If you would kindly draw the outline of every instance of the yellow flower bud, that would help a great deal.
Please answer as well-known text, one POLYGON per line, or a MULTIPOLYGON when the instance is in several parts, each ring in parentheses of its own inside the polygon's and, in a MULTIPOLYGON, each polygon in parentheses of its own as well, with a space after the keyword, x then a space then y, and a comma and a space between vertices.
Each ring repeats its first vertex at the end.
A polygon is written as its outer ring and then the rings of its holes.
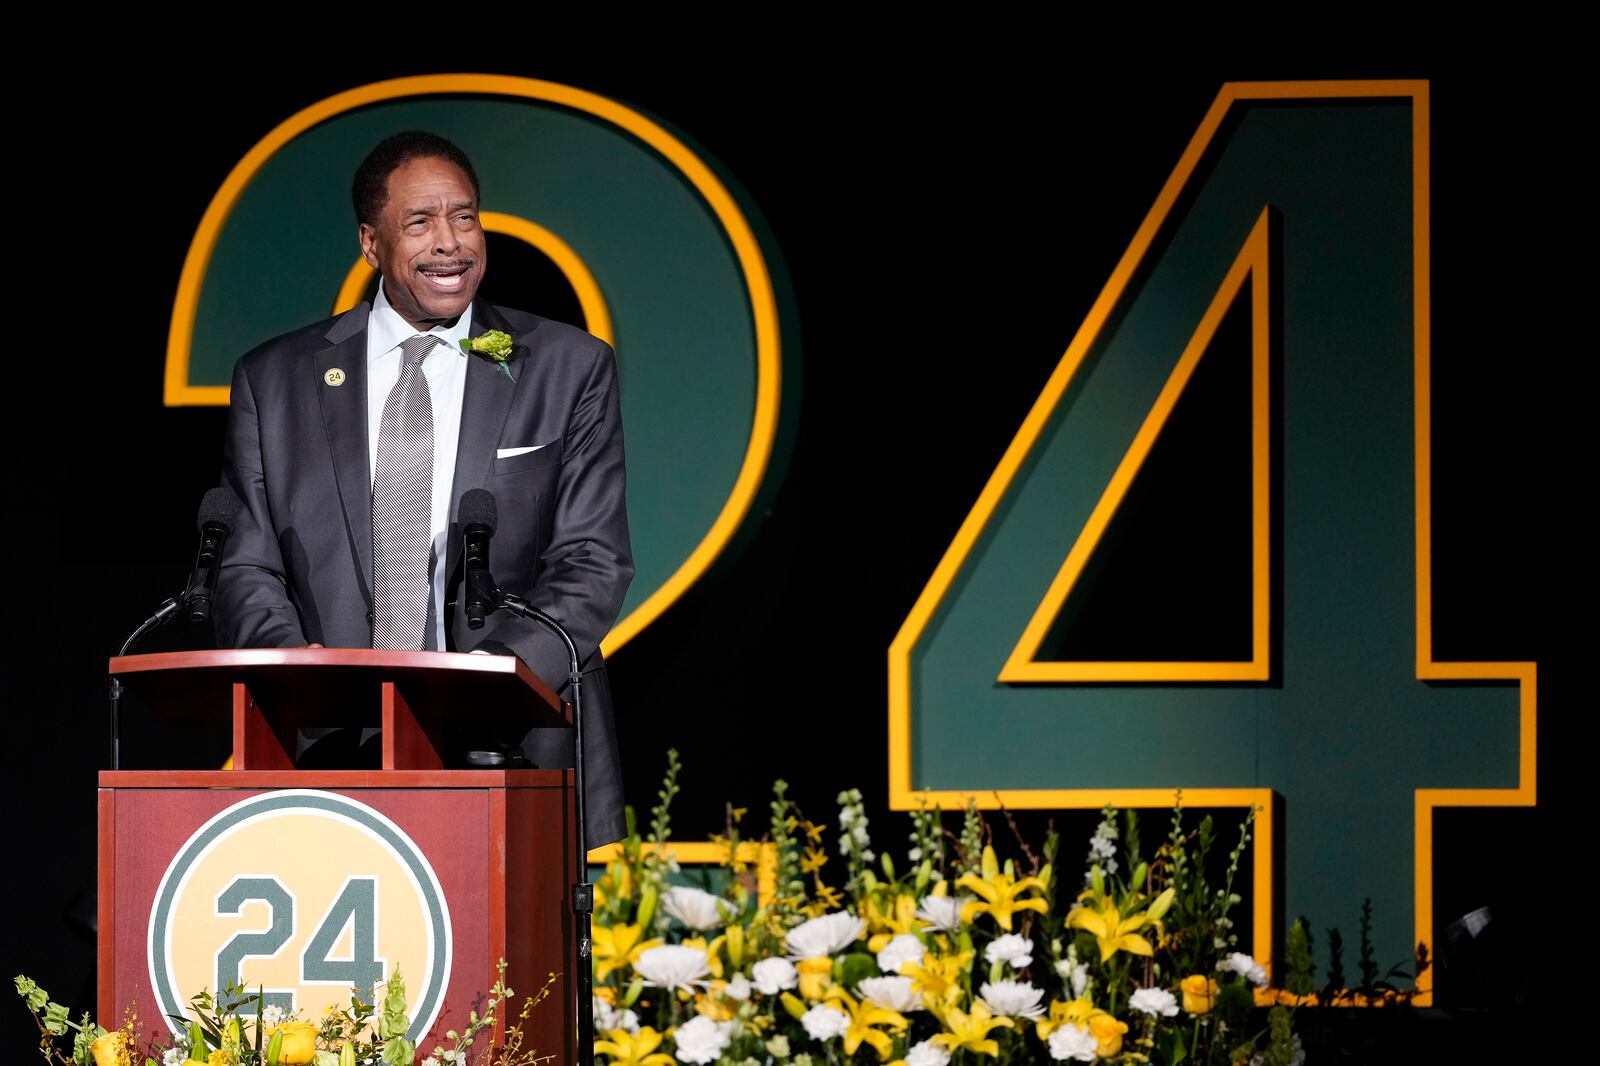
POLYGON ((1219 986, 1215 980, 1201 974, 1194 974, 1183 979, 1181 985, 1183 1009, 1190 1014, 1207 1014, 1213 1007, 1219 986))
POLYGON ((799 990, 803 998, 814 1001, 822 999, 832 982, 833 964, 832 959, 824 956, 800 960, 796 965, 799 975, 799 990))

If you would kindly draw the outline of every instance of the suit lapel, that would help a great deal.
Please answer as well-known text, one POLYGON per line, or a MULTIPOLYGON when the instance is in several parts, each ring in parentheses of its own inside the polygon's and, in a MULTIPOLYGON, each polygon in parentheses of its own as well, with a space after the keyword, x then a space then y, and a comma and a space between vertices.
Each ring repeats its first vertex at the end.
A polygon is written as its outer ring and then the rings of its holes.
POLYGON ((313 357, 314 384, 328 438, 342 504, 357 566, 360 586, 370 610, 372 559, 371 479, 368 438, 367 355, 367 324, 370 308, 364 301, 338 319, 324 338, 330 343, 313 357), (337 368, 345 374, 342 386, 329 386, 326 375, 337 368))
POLYGON ((468 355, 461 421, 450 506, 451 528, 447 549, 446 587, 454 581, 462 547, 455 530, 461 495, 472 489, 485 487, 491 475, 499 441, 516 392, 529 368, 530 350, 493 306, 483 301, 473 306, 472 332, 475 336, 492 329, 512 334, 515 339, 512 353, 506 361, 515 382, 494 362, 480 355, 468 355))

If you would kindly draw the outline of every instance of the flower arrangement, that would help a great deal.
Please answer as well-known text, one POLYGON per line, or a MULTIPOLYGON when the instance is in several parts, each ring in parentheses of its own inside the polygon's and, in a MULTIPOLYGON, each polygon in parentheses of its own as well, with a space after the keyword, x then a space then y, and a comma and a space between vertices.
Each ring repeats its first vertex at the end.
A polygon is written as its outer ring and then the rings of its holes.
POLYGON ((1293 1029, 1293 1006, 1273 999, 1262 967, 1238 949, 1230 912, 1241 901, 1231 886, 1250 838, 1254 812, 1247 814, 1218 885, 1207 880, 1205 858, 1215 842, 1210 818, 1188 829, 1179 795, 1165 841, 1148 857, 1141 853, 1137 813, 1107 810, 1089 843, 1084 874, 1066 875, 1057 859, 1061 840, 1053 828, 1037 851, 1017 836, 1023 859, 999 860, 990 829, 973 804, 966 808, 959 834, 944 831, 937 810, 915 811, 907 868, 873 851, 859 791, 840 793, 838 850, 844 868, 830 884, 823 826, 808 820, 777 781, 763 838, 767 868, 758 868, 740 837, 745 810, 728 807, 724 831, 713 839, 726 849, 719 892, 671 883, 670 810, 681 763, 673 751, 647 837, 632 831, 597 883, 594 941, 596 1062, 643 1066, 694 1064, 813 1066, 848 1063, 905 1066, 1050 1061, 1154 1063, 1297 1063, 1304 1057, 1293 1029))
MULTIPOLYGON (((47 1063, 68 1066, 178 1066, 190 1063, 212 1066, 417 1066, 417 1050, 405 1035, 409 1028, 403 977, 397 969, 368 1002, 354 989, 347 1010, 330 1010, 320 1022, 307 1021, 266 1001, 265 994, 230 986, 216 996, 205 990, 193 997, 183 1030, 169 1040, 140 1036, 138 1016, 130 1010, 120 1029, 107 1032, 86 1013, 77 1024, 71 1021, 68 1009, 49 1000, 48 994, 25 976, 15 978, 16 988, 34 1014, 40 1030, 40 1050, 47 1063), (70 1050, 55 1046, 70 1030, 72 1043, 70 1050)), ((504 982, 506 963, 499 961, 497 979, 479 1008, 470 1012, 466 1030, 446 1033, 447 1045, 440 1045, 420 1060, 420 1066, 531 1066, 554 1059, 524 1048, 522 1025, 535 1005, 547 998, 555 980, 553 973, 536 995, 526 997, 519 1013, 506 1024, 503 1041, 472 1056, 474 1046, 515 993, 504 982)))

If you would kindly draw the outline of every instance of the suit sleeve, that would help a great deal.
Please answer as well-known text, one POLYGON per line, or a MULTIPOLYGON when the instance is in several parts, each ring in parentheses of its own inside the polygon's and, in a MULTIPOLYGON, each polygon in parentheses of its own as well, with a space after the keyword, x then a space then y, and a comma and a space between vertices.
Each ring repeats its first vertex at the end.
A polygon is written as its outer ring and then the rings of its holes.
MULTIPOLYGON (((613 350, 602 341, 579 391, 563 442, 563 458, 554 505, 551 539, 540 559, 532 588, 511 590, 562 624, 573 638, 581 660, 587 663, 616 619, 634 572, 626 512, 624 451, 616 365, 613 350)), ((504 614, 483 639, 511 650, 558 692, 564 687, 570 669, 564 643, 538 623, 504 614)))
POLYGON ((287 593, 285 569, 270 513, 266 491, 258 409, 244 359, 234 369, 224 455, 224 481, 237 494, 242 504, 219 566, 214 614, 218 643, 226 648, 302 647, 307 644, 297 612, 287 593))

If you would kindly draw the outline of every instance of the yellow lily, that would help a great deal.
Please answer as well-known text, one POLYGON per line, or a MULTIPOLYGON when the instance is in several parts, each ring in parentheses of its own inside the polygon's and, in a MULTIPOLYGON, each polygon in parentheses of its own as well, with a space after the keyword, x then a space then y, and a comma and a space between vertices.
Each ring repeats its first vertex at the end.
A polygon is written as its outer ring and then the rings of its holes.
POLYGON ((918 902, 912 895, 898 894, 888 909, 880 908, 873 896, 868 896, 864 902, 862 915, 868 923, 868 928, 873 934, 868 941, 868 949, 875 954, 883 949, 897 935, 918 933, 922 923, 916 918, 918 902))
POLYGON ((1089 1018, 1096 1010, 1090 1001, 1085 999, 1077 999, 1069 1001, 1056 1000, 1051 1003, 1048 1016, 1036 1022, 1036 1032, 1041 1042, 1047 1042, 1050 1035, 1057 1029, 1066 1024, 1087 1026, 1089 1018))
POLYGON ((1172 902, 1174 890, 1169 888, 1158 897, 1146 911, 1123 917, 1111 896, 1100 897, 1100 910, 1085 906, 1072 911, 1068 919, 1069 927, 1083 929, 1093 934, 1101 951, 1101 962, 1105 962, 1119 950, 1143 956, 1153 956, 1153 946, 1137 931, 1150 924, 1160 930, 1160 916, 1165 914, 1172 902))
POLYGON ((987 1005, 980 999, 976 999, 969 1015, 952 1006, 948 1007, 940 1019, 949 1031, 932 1036, 931 1041, 954 1053, 957 1049, 966 1049, 996 1057, 999 1052, 998 1042, 987 1037, 993 1028, 1013 1028, 1013 1022, 1009 1017, 994 1017, 987 1005))
POLYGON ((597 980, 604 981, 613 971, 626 966, 634 966, 642 952, 661 945, 663 941, 659 937, 640 943, 641 929, 639 925, 618 924, 610 927, 598 926, 593 929, 593 955, 595 962, 597 980))
POLYGON ((654 1049, 659 1046, 664 1035, 645 1025, 635 1035, 624 1029, 616 1029, 609 1031, 607 1040, 596 1041, 593 1046, 595 1053, 610 1055, 615 1066, 678 1066, 673 1057, 663 1053, 654 1053, 654 1049))
POLYGON ((909 1020, 898 1012, 877 1006, 866 1000, 858 1001, 838 986, 827 998, 827 1002, 839 1007, 850 1018, 850 1027, 844 1036, 844 1049, 846 1056, 854 1055, 861 1043, 866 1042, 875 1050, 880 1061, 887 1059, 892 1052, 893 1043, 888 1034, 874 1026, 885 1025, 896 1032, 903 1032, 909 1025, 909 1020))
POLYGON ((992 847, 985 847, 982 858, 982 877, 967 873, 956 882, 957 888, 968 888, 981 898, 964 904, 960 918, 964 923, 981 913, 989 913, 1006 932, 1012 931, 1012 914, 1024 910, 1046 913, 1047 904, 1043 898, 1017 899, 1025 892, 1033 888, 1043 893, 1048 888, 1041 878, 1033 876, 1015 880, 1011 874, 1001 870, 992 847))
POLYGON ((919 963, 908 961, 901 964, 900 973, 911 978, 914 990, 921 994, 926 1008, 937 1017, 942 1017, 945 1008, 958 1000, 962 994, 961 977, 975 954, 970 951, 954 955, 941 957, 928 952, 919 963))

